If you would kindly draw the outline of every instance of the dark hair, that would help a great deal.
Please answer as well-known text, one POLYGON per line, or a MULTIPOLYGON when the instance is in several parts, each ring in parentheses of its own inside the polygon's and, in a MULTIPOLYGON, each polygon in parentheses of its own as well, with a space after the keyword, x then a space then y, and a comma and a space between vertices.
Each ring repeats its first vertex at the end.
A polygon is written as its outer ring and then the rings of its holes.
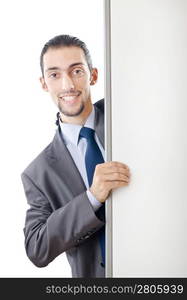
POLYGON ((90 54, 88 49, 85 43, 76 37, 68 35, 58 35, 48 41, 44 46, 41 53, 40 58, 40 65, 42 73, 43 76, 44 74, 43 61, 43 57, 49 48, 55 48, 64 47, 69 47, 73 46, 81 48, 84 52, 87 63, 90 71, 92 70, 92 62, 90 54))

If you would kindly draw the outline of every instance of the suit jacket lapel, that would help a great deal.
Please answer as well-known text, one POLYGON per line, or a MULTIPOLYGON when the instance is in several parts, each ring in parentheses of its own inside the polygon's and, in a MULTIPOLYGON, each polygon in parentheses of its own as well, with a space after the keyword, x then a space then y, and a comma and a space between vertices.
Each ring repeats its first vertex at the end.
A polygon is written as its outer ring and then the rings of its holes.
MULTIPOLYGON (((69 152, 64 143, 61 132, 60 125, 59 125, 51 145, 46 149, 46 153, 50 162, 54 167, 56 172, 60 175, 62 179, 72 192, 74 196, 78 195, 87 189, 86 187, 80 173, 69 152)), ((98 137, 104 149, 104 115, 95 105, 95 130, 98 137)))
POLYGON ((56 172, 60 175, 62 179, 72 192, 74 196, 78 195, 87 189, 77 167, 76 166, 67 148, 66 147, 62 138, 61 130, 59 125, 58 128, 50 148, 47 149, 47 155, 56 172))
POLYGON ((96 105, 95 107, 95 131, 103 147, 104 148, 105 148, 104 133, 104 113, 101 112, 97 107, 96 105))

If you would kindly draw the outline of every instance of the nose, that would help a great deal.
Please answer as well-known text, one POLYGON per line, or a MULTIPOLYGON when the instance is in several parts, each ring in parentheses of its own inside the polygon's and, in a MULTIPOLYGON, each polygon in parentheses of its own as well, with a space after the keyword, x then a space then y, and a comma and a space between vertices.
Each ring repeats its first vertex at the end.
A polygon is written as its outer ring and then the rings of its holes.
POLYGON ((70 89, 74 89, 74 83, 71 77, 67 74, 63 74, 61 82, 62 88, 62 90, 67 91, 72 90, 70 89))

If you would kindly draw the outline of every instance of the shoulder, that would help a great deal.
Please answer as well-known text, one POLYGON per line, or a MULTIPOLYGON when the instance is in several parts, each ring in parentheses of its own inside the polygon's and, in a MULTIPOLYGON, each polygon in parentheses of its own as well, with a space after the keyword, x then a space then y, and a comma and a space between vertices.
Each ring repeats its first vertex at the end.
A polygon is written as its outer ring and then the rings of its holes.
POLYGON ((59 127, 56 131, 56 132, 53 139, 27 166, 22 173, 23 174, 25 174, 30 177, 38 177, 40 173, 41 174, 44 173, 48 170, 50 169, 51 163, 52 163, 57 160, 55 148, 56 146, 57 148, 56 144, 60 138, 59 127))
POLYGON ((34 177, 40 173, 41 173, 41 171, 47 163, 47 154, 49 150, 50 150, 52 146, 52 142, 40 152, 27 166, 22 173, 21 175, 22 177, 24 173, 25 174, 31 178, 34 176, 34 177), (42 169, 41 167, 42 165, 42 169))

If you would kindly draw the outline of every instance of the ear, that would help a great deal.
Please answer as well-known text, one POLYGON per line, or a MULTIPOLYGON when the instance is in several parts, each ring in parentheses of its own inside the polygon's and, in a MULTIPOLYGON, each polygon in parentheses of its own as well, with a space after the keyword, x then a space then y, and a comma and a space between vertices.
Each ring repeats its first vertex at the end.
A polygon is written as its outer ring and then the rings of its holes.
POLYGON ((44 77, 40 77, 39 79, 43 90, 48 92, 48 88, 46 83, 44 77))
POLYGON ((90 85, 95 85, 96 81, 97 83, 98 75, 98 70, 95 68, 93 68, 91 72, 90 85))

